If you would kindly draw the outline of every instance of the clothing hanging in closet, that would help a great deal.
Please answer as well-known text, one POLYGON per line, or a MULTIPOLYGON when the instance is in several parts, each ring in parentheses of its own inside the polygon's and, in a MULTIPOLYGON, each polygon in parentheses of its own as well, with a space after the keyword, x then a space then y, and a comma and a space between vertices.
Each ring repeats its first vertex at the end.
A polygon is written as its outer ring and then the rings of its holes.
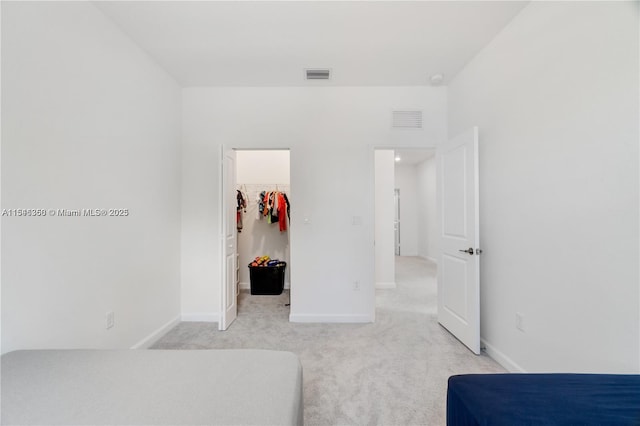
POLYGON ((237 213, 236 217, 237 225, 237 232, 241 232, 243 228, 243 213, 246 213, 247 201, 247 197, 245 193, 237 189, 237 213))
POLYGON ((286 194, 277 190, 275 191, 262 191, 258 197, 258 218, 266 217, 267 223, 278 223, 280 231, 283 232, 287 230, 287 220, 290 216, 290 205, 289 200, 286 194))

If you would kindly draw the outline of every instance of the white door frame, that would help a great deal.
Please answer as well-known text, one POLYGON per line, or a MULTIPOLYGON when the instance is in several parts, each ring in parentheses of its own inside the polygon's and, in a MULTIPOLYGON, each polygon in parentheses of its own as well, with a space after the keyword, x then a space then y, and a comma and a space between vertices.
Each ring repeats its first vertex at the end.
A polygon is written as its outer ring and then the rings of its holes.
MULTIPOLYGON (((290 155, 290 162, 289 166, 291 170, 292 156, 292 149, 289 147, 242 147, 226 145, 222 145, 220 151, 220 182, 219 193, 220 215, 219 227, 221 236, 220 237, 222 242, 221 246, 220 267, 221 271, 220 294, 220 309, 219 330, 225 330, 224 325, 228 326, 225 316, 226 314, 225 303, 227 295, 227 286, 225 282, 225 240, 224 236, 225 222, 225 216, 228 206, 227 204, 228 200, 225 196, 225 183, 223 162, 225 161, 225 150, 241 151, 266 151, 270 150, 279 151, 289 151, 290 155)), ((291 265, 287 264, 289 271, 290 282, 289 295, 290 311, 292 310, 294 301, 292 297, 293 287, 292 283, 293 271, 291 265)), ((294 230, 289 226, 288 230, 289 234, 290 247, 288 248, 292 254, 291 243, 291 238, 294 230)), ((292 185, 291 184, 289 197, 293 197, 292 185)), ((233 190, 237 190, 234 185, 233 190)), ((236 254, 237 252, 237 244, 236 246, 236 254)))
MULTIPOLYGON (((386 145, 367 145, 370 153, 370 172, 371 192, 370 192, 373 205, 374 218, 373 222, 375 227, 372 230, 374 237, 374 253, 376 253, 375 243, 375 236, 376 232, 375 228, 376 208, 375 202, 376 188, 375 181, 376 183, 376 151, 381 150, 385 151, 408 150, 422 150, 435 152, 437 145, 433 144, 428 144, 421 146, 414 146, 396 145, 392 146, 386 145)), ((378 283, 376 280, 376 288, 381 289, 396 288, 395 278, 391 286, 386 283, 378 283)), ((373 322, 375 319, 375 292, 374 292, 372 301, 373 311, 371 315, 373 322)), ((395 262, 395 244, 393 249, 391 252, 394 258, 391 262, 395 262)), ((374 277, 376 276, 374 263, 374 277)), ((395 190, 395 181, 392 186, 395 190)))

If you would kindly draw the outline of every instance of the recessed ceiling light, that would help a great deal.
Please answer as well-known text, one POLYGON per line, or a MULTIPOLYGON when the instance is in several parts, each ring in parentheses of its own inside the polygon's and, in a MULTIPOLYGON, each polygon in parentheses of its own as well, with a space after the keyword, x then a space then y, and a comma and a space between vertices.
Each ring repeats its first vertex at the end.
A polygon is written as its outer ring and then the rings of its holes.
POLYGON ((401 161, 401 158, 399 154, 396 154, 395 157, 395 161, 397 162, 401 161))
POLYGON ((430 77, 430 81, 432 85, 439 85, 442 83, 444 76, 443 78, 443 74, 435 74, 430 77))

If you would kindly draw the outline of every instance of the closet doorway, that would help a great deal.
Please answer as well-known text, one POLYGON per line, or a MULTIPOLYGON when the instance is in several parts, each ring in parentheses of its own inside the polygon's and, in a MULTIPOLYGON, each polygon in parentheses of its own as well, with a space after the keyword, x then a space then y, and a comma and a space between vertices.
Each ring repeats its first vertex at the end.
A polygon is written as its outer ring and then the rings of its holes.
POLYGON ((286 319, 289 315, 290 268, 290 204, 291 200, 290 185, 290 151, 286 149, 253 150, 249 149, 236 149, 236 189, 238 202, 237 229, 236 280, 238 303, 238 317, 263 313, 265 318, 276 311, 286 311, 286 319), (251 271, 250 264, 258 259, 264 259, 267 255, 270 261, 279 261, 280 268, 285 264, 283 273, 275 273, 276 269, 254 271, 254 292, 261 294, 252 294, 251 271), (263 294, 277 292, 280 281, 284 291, 279 295, 263 294))

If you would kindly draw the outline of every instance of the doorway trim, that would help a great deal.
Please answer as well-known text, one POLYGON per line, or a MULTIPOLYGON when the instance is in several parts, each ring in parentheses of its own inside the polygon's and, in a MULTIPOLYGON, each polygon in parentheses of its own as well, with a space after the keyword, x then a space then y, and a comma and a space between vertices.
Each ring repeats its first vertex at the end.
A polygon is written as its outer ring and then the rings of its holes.
MULTIPOLYGON (((219 192, 218 196, 219 208, 219 221, 218 225, 220 232, 219 237, 221 241, 222 252, 220 253, 219 264, 221 272, 220 291, 220 311, 218 323, 218 329, 222 331, 222 326, 225 322, 225 303, 228 291, 228 287, 225 283, 224 273, 225 269, 224 247, 225 241, 225 213, 229 207, 227 197, 225 197, 226 191, 224 175, 225 171, 223 164, 225 157, 224 153, 225 149, 235 151, 289 151, 290 155, 289 160, 289 167, 291 170, 291 155, 292 149, 289 147, 257 147, 222 144, 219 154, 220 176, 219 192)), ((287 268, 289 271, 290 285, 289 292, 290 311, 293 306, 292 289, 293 275, 291 265, 287 263, 287 268)), ((290 242, 293 232, 290 226, 288 229, 290 242)), ((292 185, 290 185, 289 197, 293 197, 292 185)), ((236 263, 238 250, 236 245, 236 253, 235 259, 236 263)), ((291 242, 288 250, 291 256, 291 242)), ((233 191, 236 190, 234 177, 234 182, 233 191)))
MULTIPOLYGON (((374 225, 377 214, 375 200, 376 186, 376 151, 389 151, 404 150, 419 150, 430 151, 435 154, 437 146, 436 144, 427 144, 429 145, 417 146, 409 146, 369 145, 371 162, 370 175, 373 188, 372 193, 374 196, 374 225)), ((378 282, 378 278, 375 278, 375 289, 389 289, 396 288, 395 277, 392 282, 378 282)), ((393 262, 395 259, 395 246, 390 252, 389 256, 394 256, 393 262)), ((376 250, 375 243, 375 224, 374 227, 374 253, 376 250)), ((395 180, 390 187, 396 189, 395 180)), ((376 276, 374 264, 374 277, 376 276)), ((434 202, 438 203, 437 198, 434 202)))

